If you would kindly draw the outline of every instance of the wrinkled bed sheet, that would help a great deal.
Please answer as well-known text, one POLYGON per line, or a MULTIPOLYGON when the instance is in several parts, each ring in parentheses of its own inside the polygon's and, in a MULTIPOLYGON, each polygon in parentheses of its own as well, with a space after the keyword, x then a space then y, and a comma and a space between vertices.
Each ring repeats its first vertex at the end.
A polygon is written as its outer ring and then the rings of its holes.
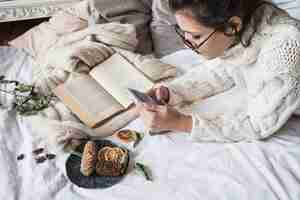
MULTIPOLYGON (((75 200, 92 199, 115 200, 146 200, 151 199, 194 200, 213 200, 220 199, 237 200, 256 199, 273 200, 300 199, 300 119, 292 118, 288 122, 277 135, 265 141, 257 141, 250 143, 230 143, 226 144, 206 143, 193 143, 187 135, 182 133, 160 136, 146 136, 135 150, 130 146, 127 147, 133 150, 132 158, 145 164, 151 168, 154 181, 149 183, 141 176, 130 170, 120 183, 110 188, 90 190, 79 188, 71 183, 66 176, 64 165, 68 154, 64 153, 57 153, 57 158, 37 165, 32 156, 32 150, 45 145, 44 141, 37 139, 25 118, 16 116, 14 112, 3 109, 0 112, 0 199, 11 200, 63 200, 70 199, 75 200), (25 153, 25 159, 18 162, 16 158, 19 153, 25 153)), ((30 58, 23 51, 10 48, 1 47, 0 52, 0 68, 1 74, 6 74, 8 78, 14 78, 30 83, 31 70, 34 65, 30 58)), ((233 90, 222 96, 202 102, 198 108, 208 113, 210 108, 218 109, 229 108, 233 105, 238 92, 233 90)), ((200 62, 191 51, 184 50, 163 58, 163 60, 172 64, 176 63, 184 72, 184 67, 190 67, 200 62)), ((144 131, 141 121, 138 119, 125 127, 144 131)))

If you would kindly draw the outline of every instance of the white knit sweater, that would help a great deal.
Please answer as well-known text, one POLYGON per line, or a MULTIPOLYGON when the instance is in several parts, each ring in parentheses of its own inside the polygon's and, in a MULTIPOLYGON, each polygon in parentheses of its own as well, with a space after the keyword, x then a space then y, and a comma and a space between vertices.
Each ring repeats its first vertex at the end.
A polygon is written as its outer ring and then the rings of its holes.
MULTIPOLYGON (((250 47, 245 48, 239 44, 228 50, 221 57, 210 60, 191 70, 184 75, 165 85, 170 88, 170 104, 174 105, 180 103, 193 101, 201 99, 221 93, 235 86, 244 88, 247 92, 247 106, 233 115, 231 114, 216 115, 208 118, 197 112, 192 113, 193 122, 193 126, 191 134, 192 138, 198 141, 213 141, 222 142, 247 141, 266 138, 275 133, 282 127, 299 106, 300 98, 299 94, 300 80, 300 23, 294 19, 290 18, 284 11, 276 9, 269 5, 260 8, 259 13, 264 13, 260 24, 253 38, 250 47)), ((247 28, 246 35, 253 29, 247 28)))

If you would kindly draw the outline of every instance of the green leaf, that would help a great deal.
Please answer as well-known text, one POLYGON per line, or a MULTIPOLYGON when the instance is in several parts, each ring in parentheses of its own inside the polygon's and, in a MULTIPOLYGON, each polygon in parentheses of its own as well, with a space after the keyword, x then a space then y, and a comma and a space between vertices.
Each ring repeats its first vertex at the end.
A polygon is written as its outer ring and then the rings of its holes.
POLYGON ((80 158, 82 158, 83 155, 84 154, 77 151, 72 151, 71 154, 79 157, 80 158))
POLYGON ((136 162, 134 166, 135 169, 143 175, 146 179, 146 180, 151 181, 153 180, 151 178, 149 172, 150 171, 148 167, 141 163, 137 162, 136 162))
POLYGON ((21 93, 30 92, 33 90, 33 86, 31 85, 24 84, 20 84, 15 87, 15 91, 17 91, 21 93))
POLYGON ((141 133, 137 132, 135 132, 134 136, 134 140, 133 147, 136 148, 136 147, 140 142, 143 138, 145 136, 141 133))
POLYGON ((18 81, 12 80, 4 80, 5 76, 0 76, 0 84, 7 84, 14 83, 15 85, 13 91, 6 91, 4 90, 0 91, 1 92, 14 96, 15 100, 13 107, 20 115, 34 115, 38 113, 40 111, 48 107, 52 100, 52 94, 48 96, 46 96, 35 91, 34 90, 34 86, 29 84, 19 83, 18 81))

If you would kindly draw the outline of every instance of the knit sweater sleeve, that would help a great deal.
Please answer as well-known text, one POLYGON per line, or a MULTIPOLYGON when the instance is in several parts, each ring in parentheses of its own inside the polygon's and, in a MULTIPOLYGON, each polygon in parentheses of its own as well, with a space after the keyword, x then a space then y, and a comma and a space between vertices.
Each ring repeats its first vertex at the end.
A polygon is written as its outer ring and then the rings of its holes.
POLYGON ((168 87, 170 95, 169 104, 175 106, 173 105, 178 105, 182 103, 191 103, 214 95, 220 93, 233 87, 234 81, 232 77, 231 77, 223 66, 217 66, 211 67, 199 66, 192 69, 185 74, 179 77, 168 83, 160 84, 158 85, 163 85, 168 87))
POLYGON ((241 110, 234 114, 230 114, 216 115, 209 118, 201 116, 201 113, 195 113, 192 115, 193 125, 191 136, 195 141, 213 141, 222 142, 247 141, 266 138, 275 133, 283 126, 295 110, 299 104, 300 99, 299 95, 300 79, 300 34, 298 30, 292 32, 284 37, 274 37, 267 42, 261 50, 258 60, 254 67, 258 67, 260 73, 265 73, 262 87, 256 95, 248 98, 248 105, 241 110))

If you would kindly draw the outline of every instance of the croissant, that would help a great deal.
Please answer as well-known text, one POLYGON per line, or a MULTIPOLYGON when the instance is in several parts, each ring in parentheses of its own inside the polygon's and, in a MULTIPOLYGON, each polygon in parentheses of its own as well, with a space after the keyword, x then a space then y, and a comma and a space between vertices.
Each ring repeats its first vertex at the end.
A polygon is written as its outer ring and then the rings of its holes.
POLYGON ((96 144, 92 141, 88 141, 85 145, 81 161, 81 165, 80 169, 81 173, 85 176, 89 176, 93 173, 95 169, 95 165, 97 161, 97 149, 96 144))

